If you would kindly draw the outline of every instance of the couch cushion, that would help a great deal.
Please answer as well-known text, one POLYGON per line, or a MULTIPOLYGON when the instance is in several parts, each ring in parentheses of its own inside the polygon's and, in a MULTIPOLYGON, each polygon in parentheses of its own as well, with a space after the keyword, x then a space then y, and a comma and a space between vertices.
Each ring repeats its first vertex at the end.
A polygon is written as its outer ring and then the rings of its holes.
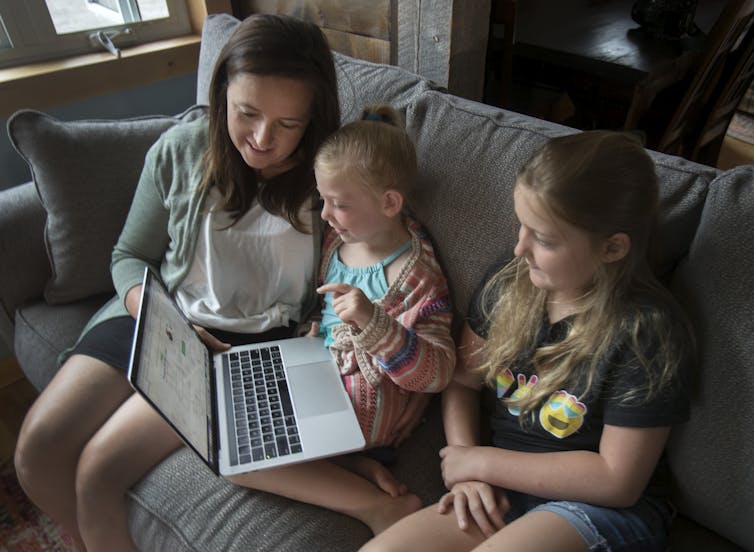
MULTIPOLYGON (((426 79, 395 66, 381 65, 350 57, 334 51, 334 60, 338 82, 339 97, 341 109, 341 118, 343 122, 350 121, 360 117, 363 107, 372 103, 388 102, 400 112, 404 112, 409 103, 418 93, 438 87, 426 79)), ((223 46, 240 22, 237 18, 226 14, 214 14, 207 17, 203 26, 197 78, 197 104, 208 104, 209 88, 215 63, 223 46)))
POLYGON ((47 213, 45 241, 53 275, 45 288, 45 299, 52 304, 71 302, 96 294, 113 290, 109 269, 112 249, 124 222, 147 150, 162 132, 176 123, 193 118, 200 110, 194 107, 178 117, 156 116, 114 120, 84 120, 65 122, 34 110, 21 110, 8 120, 8 131, 12 143, 29 165, 40 200, 47 213))
MULTIPOLYGON (((512 202, 512 189, 518 168, 549 138, 576 130, 435 91, 421 93, 410 103, 407 113, 407 127, 416 144, 419 167, 416 216, 428 227, 449 280, 456 310, 465 316, 471 293, 491 265, 511 257, 516 238, 516 225, 512 202)), ((664 274, 672 269, 685 253, 694 234, 709 183, 718 173, 714 169, 665 155, 652 153, 661 183, 661 226, 660 230, 661 270, 664 274)))
POLYGON ((516 223, 513 210, 512 195, 514 175, 535 149, 550 137, 576 131, 571 129, 431 90, 419 96, 407 109, 407 128, 416 145, 419 168, 414 212, 419 220, 426 226, 435 244, 436 250, 448 278, 456 311, 465 316, 471 294, 490 266, 512 255, 516 234, 516 223))
POLYGON ((24 305, 16 311, 15 320, 14 349, 17 359, 27 378, 38 391, 45 388, 54 375, 58 367, 58 357, 61 352, 74 344, 84 326, 92 316, 112 295, 108 293, 94 296, 73 303, 52 306, 41 300, 24 305))
POLYGON ((675 486, 675 503, 683 514, 726 537, 747 550, 754 550, 754 535, 749 524, 754 517, 754 471, 751 466, 754 455, 754 363, 754 295, 751 290, 754 252, 750 222, 754 219, 754 166, 744 166, 724 173, 711 183, 696 236, 691 245, 688 256, 680 265, 672 282, 672 289, 689 314, 698 339, 699 361, 690 421, 674 430, 669 447, 669 454, 675 486))

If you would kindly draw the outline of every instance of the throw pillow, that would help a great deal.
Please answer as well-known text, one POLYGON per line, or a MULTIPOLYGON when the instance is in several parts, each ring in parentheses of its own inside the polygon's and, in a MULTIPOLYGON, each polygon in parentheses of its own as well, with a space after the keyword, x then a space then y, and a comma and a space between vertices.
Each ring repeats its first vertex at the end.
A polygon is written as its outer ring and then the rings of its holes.
POLYGON ((41 202, 47 213, 45 241, 53 275, 45 288, 45 298, 50 305, 71 302, 96 294, 114 291, 109 269, 112 249, 119 235, 132 200, 147 150, 165 130, 181 121, 193 119, 201 113, 201 108, 194 107, 178 116, 152 116, 118 120, 83 120, 66 122, 37 111, 23 110, 15 113, 8 121, 8 131, 11 142, 28 164, 41 202))

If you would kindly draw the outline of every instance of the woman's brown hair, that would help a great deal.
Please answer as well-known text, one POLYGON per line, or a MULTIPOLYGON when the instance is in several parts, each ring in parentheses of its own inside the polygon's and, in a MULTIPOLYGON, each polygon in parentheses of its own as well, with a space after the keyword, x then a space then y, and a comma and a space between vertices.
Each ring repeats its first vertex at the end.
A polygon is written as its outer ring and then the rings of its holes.
POLYGON ((209 145, 204 157, 203 188, 216 187, 222 198, 219 207, 231 213, 236 220, 246 213, 256 199, 268 211, 285 218, 300 231, 304 228, 299 217, 301 208, 314 192, 313 160, 319 146, 328 135, 338 128, 340 119, 336 76, 332 54, 324 36, 316 25, 286 16, 255 14, 242 21, 223 48, 216 63, 209 94, 209 145), (238 74, 247 74, 288 78, 306 82, 313 92, 310 121, 295 153, 301 160, 294 168, 265 182, 261 182, 255 171, 246 164, 229 138, 227 122, 227 91, 229 82, 238 74))

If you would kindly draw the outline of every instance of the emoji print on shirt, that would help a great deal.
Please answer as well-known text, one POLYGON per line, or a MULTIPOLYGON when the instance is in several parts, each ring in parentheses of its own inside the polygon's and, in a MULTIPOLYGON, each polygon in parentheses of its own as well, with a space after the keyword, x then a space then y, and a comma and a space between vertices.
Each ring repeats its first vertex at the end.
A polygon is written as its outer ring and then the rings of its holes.
POLYGON ((496 384, 497 398, 503 398, 508 390, 512 384, 514 380, 514 376, 510 369, 506 368, 504 371, 496 376, 496 384))
MULTIPOLYGON (((510 399, 514 401, 518 399, 522 399, 530 394, 533 386, 537 383, 538 379, 537 375, 532 375, 527 382, 526 376, 522 373, 517 374, 518 387, 511 395, 510 399)), ((515 416, 519 416, 520 409, 516 408, 513 406, 509 406, 508 409, 509 413, 515 416)))
POLYGON ((553 393, 545 404, 540 410, 539 418, 541 426, 548 432, 554 436, 561 439, 569 436, 577 431, 582 425, 587 408, 578 398, 563 390, 561 390, 553 393))

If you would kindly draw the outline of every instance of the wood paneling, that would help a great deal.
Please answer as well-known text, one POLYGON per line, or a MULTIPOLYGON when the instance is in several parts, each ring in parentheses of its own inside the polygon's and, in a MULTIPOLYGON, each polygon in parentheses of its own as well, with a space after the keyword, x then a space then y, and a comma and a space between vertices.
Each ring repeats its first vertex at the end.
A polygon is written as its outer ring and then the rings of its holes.
POLYGON ((254 13, 287 14, 315 23, 323 29, 334 50, 355 57, 375 62, 391 63, 430 79, 454 93, 472 99, 481 100, 483 91, 485 58, 489 28, 491 0, 238 0, 234 3, 235 15, 242 18, 254 13))
POLYGON ((390 27, 390 0, 239 0, 242 18, 253 13, 268 13, 292 15, 301 19, 312 22, 323 28, 348 33, 389 41, 391 36, 390 27))
POLYGON ((354 57, 380 63, 394 63, 395 59, 391 54, 392 21, 391 12, 392 0, 239 0, 237 8, 240 12, 238 16, 242 18, 254 13, 285 14, 314 23, 321 27, 333 50, 354 57))
POLYGON ((392 62, 391 57, 391 45, 389 41, 360 36, 335 30, 323 29, 325 35, 331 48, 336 51, 357 58, 367 60, 372 62, 389 64, 392 62))

